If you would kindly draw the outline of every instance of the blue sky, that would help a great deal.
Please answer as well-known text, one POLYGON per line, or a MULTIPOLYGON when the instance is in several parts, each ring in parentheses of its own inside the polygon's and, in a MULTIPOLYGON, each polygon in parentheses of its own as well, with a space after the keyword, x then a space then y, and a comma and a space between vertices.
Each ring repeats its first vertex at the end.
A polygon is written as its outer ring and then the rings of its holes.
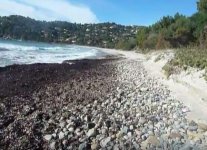
POLYGON ((41 20, 48 20, 46 21, 55 20, 61 20, 73 22, 84 23, 112 22, 127 25, 150 25, 154 23, 164 16, 169 15, 173 15, 177 12, 181 13, 185 15, 189 16, 196 12, 196 0, 2 0, 0 7, 0 15, 7 16, 7 15, 16 14, 30 17, 41 20))
POLYGON ((196 12, 196 0, 72 0, 72 2, 77 3, 83 3, 90 6, 91 8, 95 13, 97 17, 101 22, 104 21, 116 22, 118 23, 131 25, 129 24, 134 24, 141 25, 139 24, 147 25, 151 24, 157 21, 162 17, 166 15, 173 15, 177 12, 179 12, 186 15, 191 15, 196 12))

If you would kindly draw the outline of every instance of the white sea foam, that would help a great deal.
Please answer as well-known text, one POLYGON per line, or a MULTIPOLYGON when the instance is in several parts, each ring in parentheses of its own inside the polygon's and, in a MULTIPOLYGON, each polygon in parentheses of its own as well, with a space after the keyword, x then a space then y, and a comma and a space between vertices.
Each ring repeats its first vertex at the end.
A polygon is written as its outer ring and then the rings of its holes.
POLYGON ((43 63, 61 63, 65 60, 83 59, 84 58, 95 57, 99 55, 104 55, 98 50, 94 48, 87 47, 83 47, 71 45, 49 44, 33 42, 29 42, 11 41, 0 40, 0 65, 1 67, 10 65, 15 64, 22 64, 43 63))

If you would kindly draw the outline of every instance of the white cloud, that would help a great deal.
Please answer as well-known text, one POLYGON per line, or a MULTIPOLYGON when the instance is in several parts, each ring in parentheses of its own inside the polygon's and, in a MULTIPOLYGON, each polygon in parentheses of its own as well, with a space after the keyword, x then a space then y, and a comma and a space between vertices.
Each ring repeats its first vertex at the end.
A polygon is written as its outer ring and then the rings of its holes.
POLYGON ((96 15, 92 12, 90 8, 84 5, 79 5, 70 3, 69 0, 1 0, 0 5, 0 15, 2 16, 17 15, 27 16, 35 19, 41 20, 52 21, 57 20, 73 22, 80 23, 97 23, 98 21, 96 15))

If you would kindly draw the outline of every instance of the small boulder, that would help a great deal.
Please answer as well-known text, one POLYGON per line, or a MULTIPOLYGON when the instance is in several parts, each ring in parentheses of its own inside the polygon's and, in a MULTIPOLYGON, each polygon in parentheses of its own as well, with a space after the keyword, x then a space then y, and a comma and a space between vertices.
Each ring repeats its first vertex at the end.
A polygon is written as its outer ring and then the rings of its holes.
POLYGON ((160 143, 160 142, 156 136, 149 136, 146 141, 146 143, 154 146, 158 146, 160 143))
POLYGON ((56 142, 52 142, 49 146, 51 150, 55 150, 56 148, 56 142))
POLYGON ((145 92, 149 90, 147 87, 144 87, 140 88, 141 93, 142 92, 145 92))
POLYGON ((59 126, 62 128, 64 128, 66 123, 64 122, 60 122, 59 126))
POLYGON ((96 132, 96 130, 97 129, 93 128, 89 130, 88 129, 87 136, 90 137, 95 136, 96 132))
POLYGON ((74 127, 71 127, 67 130, 72 133, 74 132, 74 127))
POLYGON ((111 137, 106 137, 108 138, 104 138, 103 141, 102 139, 100 143, 101 147, 105 148, 110 141, 111 141, 111 137))
POLYGON ((129 127, 125 126, 122 128, 122 132, 126 134, 127 134, 128 130, 128 128, 129 127))
POLYGON ((139 123, 143 124, 146 123, 146 119, 142 117, 139 119, 139 123))
POLYGON ((207 131, 207 124, 202 123, 198 123, 198 128, 203 131, 205 131, 203 132, 207 131))
POLYGON ((123 133, 124 132, 120 131, 116 134, 116 138, 119 139, 123 137, 123 133))
POLYGON ((105 125, 107 128, 111 127, 111 121, 109 120, 108 119, 105 123, 105 125))
POLYGON ((90 129, 94 128, 96 124, 91 122, 87 124, 88 129, 90 129))
POLYGON ((81 144, 80 143, 78 150, 83 150, 87 148, 87 143, 85 142, 81 144))
POLYGON ((91 146, 91 150, 97 150, 98 148, 98 144, 96 143, 92 143, 91 146))
POLYGON ((52 139, 52 135, 48 134, 49 135, 45 135, 44 138, 45 140, 50 141, 52 139))
POLYGON ((59 138, 60 140, 64 138, 65 134, 61 131, 58 136, 59 136, 59 138))
POLYGON ((170 134, 169 137, 169 138, 174 139, 181 139, 182 135, 181 134, 177 132, 174 132, 170 134))

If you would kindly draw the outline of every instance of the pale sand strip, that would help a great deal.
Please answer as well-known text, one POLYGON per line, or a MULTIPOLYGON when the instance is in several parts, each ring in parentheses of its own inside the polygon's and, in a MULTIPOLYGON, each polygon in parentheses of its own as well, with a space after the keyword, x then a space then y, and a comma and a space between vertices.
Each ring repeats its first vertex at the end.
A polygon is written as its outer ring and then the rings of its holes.
MULTIPOLYGON (((146 55, 134 52, 135 51, 126 51, 111 49, 100 49, 100 50, 112 55, 121 55, 126 58, 129 59, 139 60, 143 61, 143 64, 148 73, 159 80, 162 84, 166 85, 172 93, 172 96, 183 103, 190 108, 190 112, 189 112, 187 117, 192 120, 194 120, 198 122, 203 122, 207 123, 207 82, 202 78, 200 76, 202 72, 197 72, 195 71, 190 73, 182 72, 181 74, 173 76, 169 79, 167 79, 162 70, 162 68, 166 63, 168 59, 167 57, 163 58, 157 62, 153 61, 163 52, 157 52, 146 55)), ((171 53, 170 49, 168 52, 171 53)))

